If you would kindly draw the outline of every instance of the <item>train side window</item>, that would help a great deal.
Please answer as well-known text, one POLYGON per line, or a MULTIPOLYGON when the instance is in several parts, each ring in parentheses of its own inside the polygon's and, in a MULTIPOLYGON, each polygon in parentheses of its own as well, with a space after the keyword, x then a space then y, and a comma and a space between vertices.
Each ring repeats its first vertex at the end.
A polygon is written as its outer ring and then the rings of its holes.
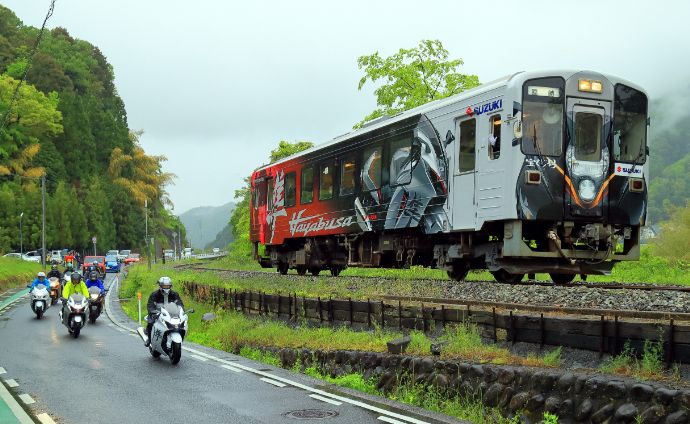
POLYGON ((475 168, 475 154, 476 132, 476 119, 473 118, 460 123, 460 138, 459 143, 460 147, 459 156, 459 172, 464 172, 473 171, 475 168))
POLYGON ((340 185, 340 195, 343 196, 350 195, 354 193, 355 187, 356 163, 354 158, 350 157, 350 158, 345 159, 341 162, 340 185))
POLYGON ((327 200, 332 199, 333 195, 333 182, 334 167, 332 163, 328 163, 326 164, 322 164, 320 168, 319 183, 319 200, 327 200))
POLYGON ((411 134, 407 134, 390 141, 390 165, 389 176, 390 186, 396 186, 409 184, 411 182, 412 160, 411 149, 412 151, 411 140, 411 134))
POLYGON ((271 179, 268 181, 267 190, 267 208, 270 212, 273 208, 273 197, 274 185, 274 181, 275 180, 271 179))
POLYGON ((500 158, 501 129, 501 125, 502 121, 500 115, 495 115, 490 118, 490 132, 488 149, 489 159, 493 160, 500 158))
POLYGON ((370 147, 364 150, 362 164, 363 164, 361 172, 362 184, 362 190, 367 191, 375 190, 381 187, 381 174, 382 168, 381 164, 382 160, 382 149, 379 145, 374 147, 370 147))
POLYGON ((285 195, 285 202, 284 207, 290 207, 295 206, 296 202, 296 172, 291 172, 285 175, 284 185, 285 195))
POLYGON ((314 171, 313 167, 302 168, 301 174, 300 187, 301 187, 300 194, 300 204, 310 204, 313 200, 314 183, 313 176, 314 171))

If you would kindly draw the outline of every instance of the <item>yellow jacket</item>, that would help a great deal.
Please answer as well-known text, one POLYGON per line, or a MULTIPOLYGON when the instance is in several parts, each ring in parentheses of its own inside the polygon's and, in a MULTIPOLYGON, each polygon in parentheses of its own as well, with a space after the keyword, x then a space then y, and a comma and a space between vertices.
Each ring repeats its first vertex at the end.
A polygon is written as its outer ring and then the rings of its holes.
POLYGON ((84 295, 87 299, 89 297, 89 293, 87 288, 84 282, 80 281, 76 286, 73 282, 69 282, 65 284, 62 294, 63 298, 68 299, 71 294, 80 293, 84 295))

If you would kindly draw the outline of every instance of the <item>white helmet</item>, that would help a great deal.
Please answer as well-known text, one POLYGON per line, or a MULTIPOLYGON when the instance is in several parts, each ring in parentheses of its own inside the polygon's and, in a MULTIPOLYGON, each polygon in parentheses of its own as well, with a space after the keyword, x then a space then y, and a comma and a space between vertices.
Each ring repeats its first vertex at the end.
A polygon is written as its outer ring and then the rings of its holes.
POLYGON ((167 295, 172 287, 172 281, 169 277, 165 276, 164 276, 158 279, 159 288, 167 295))
POLYGON ((40 281, 40 279, 44 279, 46 278, 46 274, 45 273, 41 271, 42 272, 38 272, 37 277, 40 281))

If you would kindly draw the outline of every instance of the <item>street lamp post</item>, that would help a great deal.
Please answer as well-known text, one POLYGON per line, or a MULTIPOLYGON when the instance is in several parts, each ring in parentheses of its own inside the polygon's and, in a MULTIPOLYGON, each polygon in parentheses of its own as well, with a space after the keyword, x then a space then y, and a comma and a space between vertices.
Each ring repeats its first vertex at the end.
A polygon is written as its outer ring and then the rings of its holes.
POLYGON ((24 212, 21 212, 19 217, 20 219, 20 254, 23 258, 23 231, 22 224, 24 212))
POLYGON ((172 233, 173 241, 174 253, 173 260, 176 260, 177 258, 177 233, 173 231, 172 233))

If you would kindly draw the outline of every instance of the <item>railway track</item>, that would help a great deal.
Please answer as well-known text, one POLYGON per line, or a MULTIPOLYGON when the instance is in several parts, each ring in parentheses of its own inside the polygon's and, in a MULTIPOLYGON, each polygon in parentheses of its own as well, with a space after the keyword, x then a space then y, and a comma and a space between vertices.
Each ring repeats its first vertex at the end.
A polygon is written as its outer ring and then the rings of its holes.
MULTIPOLYGON (((475 281, 475 282, 491 284, 515 286, 534 286, 553 287, 576 288, 582 287, 595 289, 610 290, 630 290, 653 291, 661 291, 684 292, 690 293, 690 286, 649 284, 633 283, 597 283, 575 282, 563 284, 559 284, 549 281, 540 281, 530 280, 512 284, 502 283, 493 280, 491 281, 475 281)), ((250 275, 258 276, 269 275, 275 275, 276 271, 244 270, 236 270, 221 268, 215 268, 199 266, 192 264, 175 265, 175 269, 192 269, 202 271, 233 273, 243 276, 250 275)), ((394 280, 389 277, 357 276, 346 277, 337 278, 377 279, 382 280, 394 280)), ((427 282, 434 281, 440 281, 436 279, 420 278, 414 280, 427 282)), ((296 274, 291 276, 298 277, 296 274)))

